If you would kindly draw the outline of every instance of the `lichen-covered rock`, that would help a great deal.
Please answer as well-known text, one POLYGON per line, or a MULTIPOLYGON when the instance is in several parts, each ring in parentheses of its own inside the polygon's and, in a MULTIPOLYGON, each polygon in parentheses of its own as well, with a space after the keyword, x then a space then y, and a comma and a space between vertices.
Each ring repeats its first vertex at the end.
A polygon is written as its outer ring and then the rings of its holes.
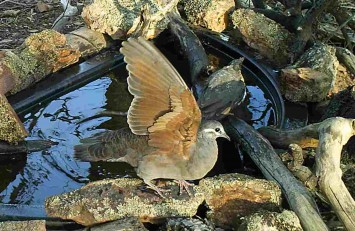
POLYGON ((106 39, 104 35, 98 32, 92 30, 86 27, 82 27, 65 35, 67 40, 67 43, 71 45, 71 47, 80 51, 82 57, 83 57, 94 54, 98 52, 104 48, 108 47, 109 43, 106 39))
POLYGON ((0 222, 0 230, 3 231, 46 231, 45 222, 45 220, 33 220, 29 221, 10 221, 0 222))
POLYGON ((133 217, 127 217, 118 220, 100 225, 94 226, 95 227, 90 227, 90 231, 146 231, 149 229, 146 229, 142 223, 137 218, 133 217))
POLYGON ((335 55, 336 49, 328 45, 321 43, 317 43, 310 48, 291 66, 286 69, 283 69, 281 73, 280 83, 282 92, 288 100, 295 102, 320 102, 326 99, 333 90, 335 92, 344 88, 344 85, 340 75, 337 75, 337 71, 339 63, 335 55))
POLYGON ((256 212, 262 209, 267 210, 275 211, 279 210, 281 202, 281 191, 277 184, 268 180, 256 179, 245 175, 237 174, 227 174, 214 177, 202 179, 199 184, 198 190, 205 195, 207 204, 210 209, 207 215, 213 223, 224 228, 229 228, 233 227, 240 222, 240 218, 256 212))
POLYGON ((91 183, 75 191, 56 196, 49 197, 46 201, 46 211, 49 216, 72 220, 84 225, 92 225, 131 216, 137 217, 144 221, 153 222, 162 218, 180 216, 190 217, 196 214, 198 206, 203 202, 204 198, 202 194, 198 192, 194 193, 194 196, 190 197, 186 194, 177 196, 179 190, 177 185, 173 182, 169 182, 169 189, 172 189, 171 194, 164 199, 150 191, 141 191, 144 185, 142 181, 138 179, 132 179, 123 178, 119 179, 98 181, 91 183))
POLYGON ((270 230, 297 231, 301 231, 303 230, 301 226, 300 222, 296 214, 291 211, 285 210, 281 213, 267 211, 263 211, 256 213, 244 218, 242 225, 236 230, 240 231, 261 231, 270 230))
POLYGON ((29 85, 38 81, 48 74, 54 72, 78 61, 80 54, 79 50, 74 49, 67 44, 65 36, 53 30, 46 30, 29 36, 21 46, 12 51, 6 51, 4 56, 0 61, 9 68, 11 72, 11 76, 14 80, 15 84, 10 93, 13 94, 25 88, 29 85))
POLYGON ((337 74, 337 70, 339 63, 335 54, 336 50, 334 47, 321 43, 316 43, 316 44, 304 52, 301 56, 292 66, 296 68, 306 67, 311 68, 317 71, 322 72, 330 77, 334 81, 331 83, 334 83, 337 74))
MULTIPOLYGON (((83 8, 82 16, 88 27, 96 31, 110 35, 114 39, 126 39, 127 37, 138 29, 139 25, 150 16, 155 14, 163 9, 167 5, 166 1, 158 0, 138 0, 134 1, 128 0, 94 0, 93 3, 83 8)), ((167 27, 168 20, 163 17, 158 20, 153 22, 152 22, 144 35, 147 39, 156 37, 157 35, 167 27)))
POLYGON ((214 225, 207 221, 203 221, 199 219, 193 218, 171 218, 173 219, 168 219, 165 225, 161 230, 168 231, 215 231, 215 229, 214 225))
POLYGON ((204 27, 217 32, 221 32, 227 28, 228 24, 228 16, 231 11, 235 8, 235 4, 234 0, 213 0, 215 1, 207 0, 184 0, 182 2, 186 16, 188 21, 194 25, 204 27))
POLYGON ((0 93, 0 140, 2 140, 6 141, 10 143, 16 143, 23 140, 28 134, 19 118, 18 117, 4 95, 0 93))
POLYGON ((255 49, 262 55, 266 57, 276 65, 279 66, 284 66, 289 63, 289 44, 293 39, 293 35, 287 31, 284 27, 272 20, 268 18, 261 14, 257 13, 252 10, 248 9, 236 9, 231 16, 232 22, 235 28, 237 28, 242 35, 243 40, 251 47, 255 49))
POLYGON ((331 87, 332 79, 330 76, 322 72, 309 68, 297 68, 295 69, 282 69, 280 76, 280 89, 285 98, 293 102, 320 102, 325 100, 331 87))

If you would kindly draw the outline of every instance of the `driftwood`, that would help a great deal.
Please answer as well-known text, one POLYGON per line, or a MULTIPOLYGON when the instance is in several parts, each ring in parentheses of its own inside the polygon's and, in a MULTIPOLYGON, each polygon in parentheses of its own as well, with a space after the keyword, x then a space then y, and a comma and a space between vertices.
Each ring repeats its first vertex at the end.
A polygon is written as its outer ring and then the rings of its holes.
POLYGON ((300 220, 303 228, 308 231, 321 230, 328 230, 319 213, 315 202, 310 193, 292 174, 284 165, 279 157, 275 152, 270 143, 253 128, 241 120, 230 117, 225 126, 227 133, 235 140, 239 142, 241 147, 252 159, 262 172, 267 179, 276 181, 280 186, 292 210, 296 213, 300 220))
POLYGON ((287 149, 290 144, 298 144, 301 148, 312 147, 317 147, 319 142, 318 139, 318 135, 316 131, 320 124, 314 124, 301 128, 293 130, 281 130, 277 128, 271 127, 262 127, 257 130, 270 141, 273 146, 279 148, 287 149))
POLYGON ((309 125, 303 128, 291 131, 283 131, 271 128, 265 128, 261 129, 262 134, 267 138, 276 146, 286 144, 283 135, 289 137, 288 142, 292 143, 301 144, 299 137, 306 136, 311 134, 312 140, 317 135, 319 142, 316 152, 316 175, 318 178, 318 185, 321 192, 326 196, 335 212, 343 223, 347 230, 355 230, 355 203, 349 192, 341 179, 342 173, 340 166, 341 151, 343 146, 347 143, 350 138, 355 135, 355 119, 347 119, 339 117, 333 117, 325 120, 320 123, 309 125), (277 141, 279 137, 282 141, 281 142, 277 141))
POLYGON ((342 180, 342 171, 340 167, 341 152, 343 145, 345 145, 351 136, 355 135, 355 119, 346 119, 339 117, 330 118, 322 122, 318 129, 319 135, 319 145, 316 152, 316 163, 315 168, 319 186, 321 192, 326 196, 335 212, 343 223, 346 229, 350 231, 355 229, 355 201, 354 201, 342 180))

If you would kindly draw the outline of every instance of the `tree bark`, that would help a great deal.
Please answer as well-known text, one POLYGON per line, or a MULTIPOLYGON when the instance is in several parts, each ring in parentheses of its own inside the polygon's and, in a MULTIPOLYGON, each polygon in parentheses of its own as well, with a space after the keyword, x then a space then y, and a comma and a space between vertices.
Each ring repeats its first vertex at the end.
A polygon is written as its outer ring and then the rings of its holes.
POLYGON ((321 230, 328 230, 327 226, 324 223, 318 211, 317 206, 312 196, 304 186, 293 175, 284 165, 279 157, 275 152, 270 143, 253 128, 242 120, 229 117, 229 119, 225 126, 227 133, 235 140, 239 142, 242 148, 252 159, 262 172, 267 179, 275 181, 279 184, 291 208, 298 216, 304 229, 308 231, 321 230))

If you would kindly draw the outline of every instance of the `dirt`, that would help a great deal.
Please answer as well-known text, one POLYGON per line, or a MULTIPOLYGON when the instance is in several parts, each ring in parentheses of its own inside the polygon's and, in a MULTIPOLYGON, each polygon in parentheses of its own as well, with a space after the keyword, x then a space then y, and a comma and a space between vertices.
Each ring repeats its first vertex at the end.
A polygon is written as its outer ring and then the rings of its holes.
MULTIPOLYGON (((60 0, 45 0, 41 1, 35 0, 2 0, 0 3, 0 49, 12 49, 22 44, 24 41, 30 34, 39 32, 43 30, 52 28, 53 23, 63 11, 63 8, 60 3, 60 0), (42 2, 47 9, 46 11, 40 12, 37 6, 38 2, 42 2)), ((85 25, 79 14, 73 18, 64 28, 64 33, 67 33, 85 25)), ((81 7, 84 1, 75 1, 71 0, 71 5, 81 7)))

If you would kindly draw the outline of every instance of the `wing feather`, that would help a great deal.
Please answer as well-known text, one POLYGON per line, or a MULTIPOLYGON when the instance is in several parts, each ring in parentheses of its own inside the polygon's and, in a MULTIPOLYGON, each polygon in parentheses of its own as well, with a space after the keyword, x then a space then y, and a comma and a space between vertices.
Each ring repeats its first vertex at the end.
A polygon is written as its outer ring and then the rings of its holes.
POLYGON ((184 158, 190 158, 190 148, 196 141, 198 128, 201 121, 201 113, 193 96, 184 81, 174 67, 158 49, 150 42, 142 38, 135 39, 131 38, 127 41, 122 43, 121 53, 126 57, 124 59, 127 64, 127 69, 129 73, 128 81, 128 90, 134 97, 128 112, 128 123, 132 132, 137 135, 149 135, 148 145, 157 148, 158 152, 162 154, 173 155, 180 155, 184 158))

